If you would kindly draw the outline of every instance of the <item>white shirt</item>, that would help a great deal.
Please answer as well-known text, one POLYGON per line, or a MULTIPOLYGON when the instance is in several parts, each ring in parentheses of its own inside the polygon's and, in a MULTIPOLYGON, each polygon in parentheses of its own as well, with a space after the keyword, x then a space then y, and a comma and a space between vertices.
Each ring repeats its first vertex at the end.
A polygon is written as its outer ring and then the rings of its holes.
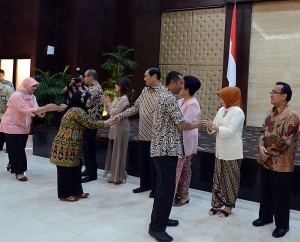
MULTIPOLYGON (((227 160, 234 160, 243 158, 243 145, 242 134, 244 123, 245 117, 242 109, 236 106, 234 106, 227 109, 223 107, 220 108, 213 121, 213 123, 219 126, 219 132, 217 132, 216 141, 216 149, 215 154, 218 159, 227 160)), ((208 129, 208 133, 214 133, 215 131, 210 132, 208 129)))

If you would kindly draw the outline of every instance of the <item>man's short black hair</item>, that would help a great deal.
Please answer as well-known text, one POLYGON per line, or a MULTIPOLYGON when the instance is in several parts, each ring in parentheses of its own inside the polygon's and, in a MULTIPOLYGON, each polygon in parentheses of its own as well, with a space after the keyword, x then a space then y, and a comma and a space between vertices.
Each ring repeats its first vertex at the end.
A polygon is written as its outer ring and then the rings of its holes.
POLYGON ((151 67, 147 69, 149 72, 149 74, 151 77, 156 74, 158 80, 162 79, 161 78, 161 72, 159 68, 151 67))
POLYGON ((287 94, 287 98, 286 99, 288 103, 291 99, 292 95, 292 91, 290 85, 284 82, 276 82, 276 85, 282 85, 282 90, 280 91, 284 94, 287 94))
POLYGON ((173 80, 177 82, 178 80, 182 79, 182 74, 177 71, 171 71, 167 74, 166 79, 166 85, 168 86, 171 82, 173 80))

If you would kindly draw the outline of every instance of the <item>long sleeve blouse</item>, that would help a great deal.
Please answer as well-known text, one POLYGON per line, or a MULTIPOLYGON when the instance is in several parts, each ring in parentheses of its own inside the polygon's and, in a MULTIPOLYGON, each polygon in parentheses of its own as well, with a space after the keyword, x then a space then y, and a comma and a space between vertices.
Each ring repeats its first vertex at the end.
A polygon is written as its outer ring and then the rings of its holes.
MULTIPOLYGON (((201 111, 200 106, 196 98, 194 97, 193 97, 184 102, 184 99, 179 99, 178 104, 183 115, 185 120, 192 122, 192 121, 199 120, 201 116, 201 111)), ((183 138, 184 152, 185 156, 191 155, 197 153, 198 143, 198 129, 196 128, 197 129, 187 130, 183 130, 183 138)))
POLYGON ((113 117, 118 114, 122 112, 127 108, 129 107, 129 101, 127 96, 125 95, 124 95, 120 97, 116 97, 111 104, 107 105, 107 108, 109 113, 111 117, 113 117))
MULTIPOLYGON (((10 134, 29 134, 30 130, 30 126, 32 121, 32 117, 34 117, 37 110, 38 106, 35 95, 27 95, 19 91, 15 91, 10 97, 7 103, 7 109, 5 113, 1 119, 1 126, 0 130, 5 133, 10 134)), ((42 113, 37 115, 43 115, 42 113)))
MULTIPOLYGON (((215 119, 214 117, 213 123, 219 126, 219 132, 217 132, 216 141, 216 150, 215 154, 218 159, 227 160, 234 160, 243 158, 243 143, 242 134, 244 121, 245 117, 242 109, 236 106, 231 107, 226 109, 225 107, 221 107, 217 113, 215 119)), ((215 131, 212 132, 208 131, 208 133, 214 133, 215 131)))

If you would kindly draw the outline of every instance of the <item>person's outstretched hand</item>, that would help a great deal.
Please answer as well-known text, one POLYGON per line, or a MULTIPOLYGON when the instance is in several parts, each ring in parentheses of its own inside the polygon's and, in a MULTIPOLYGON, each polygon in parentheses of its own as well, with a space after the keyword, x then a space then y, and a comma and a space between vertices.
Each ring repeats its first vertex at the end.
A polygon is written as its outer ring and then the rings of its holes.
POLYGON ((112 126, 116 124, 117 123, 113 120, 115 119, 109 119, 104 121, 104 125, 108 126, 112 126))
POLYGON ((56 107, 58 108, 54 111, 62 112, 63 111, 67 108, 67 105, 65 104, 60 104, 60 105, 56 107))

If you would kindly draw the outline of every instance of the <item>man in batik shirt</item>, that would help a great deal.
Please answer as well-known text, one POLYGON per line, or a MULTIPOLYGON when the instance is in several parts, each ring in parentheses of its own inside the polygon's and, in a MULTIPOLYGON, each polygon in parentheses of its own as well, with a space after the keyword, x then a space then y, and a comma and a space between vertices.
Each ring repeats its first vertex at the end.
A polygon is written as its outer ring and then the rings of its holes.
POLYGON ((160 94, 153 118, 153 122, 151 146, 151 157, 153 157, 154 166, 156 171, 156 178, 154 200, 153 208, 151 216, 151 222, 149 226, 149 234, 157 240, 160 241, 171 241, 174 239, 166 233, 166 226, 176 226, 179 224, 178 220, 173 220, 169 219, 175 191, 176 171, 178 158, 183 156, 183 150, 182 133, 179 129, 186 130, 203 127, 200 121, 196 121, 192 123, 185 121, 182 114, 177 101, 173 94, 178 94, 183 87, 183 77, 178 71, 170 71, 166 78, 166 90, 160 94))
MULTIPOLYGON (((87 110, 89 118, 94 122, 98 121, 102 119, 103 109, 103 104, 101 98, 103 91, 101 86, 98 81, 98 76, 96 70, 90 69, 85 72, 84 77, 84 82, 87 87, 87 90, 91 95, 87 103, 87 110)), ((85 166, 86 170, 82 172, 83 179, 82 177, 82 182, 89 182, 97 179, 97 173, 96 150, 96 143, 95 139, 97 134, 97 129, 86 129, 84 137, 84 145, 83 149, 85 166)))
POLYGON ((259 152, 259 157, 257 161, 261 166, 261 192, 259 218, 253 222, 253 226, 259 227, 272 222, 274 215, 276 229, 272 232, 272 236, 277 238, 284 236, 289 230, 289 215, 291 178, 295 163, 295 157, 298 134, 299 126, 299 118, 293 110, 289 107, 288 103, 291 99, 292 93, 291 87, 287 83, 281 82, 277 82, 273 89, 270 93, 271 97, 271 102, 274 106, 268 113, 262 128, 258 143, 259 152))
POLYGON ((133 189, 133 193, 138 193, 146 191, 151 190, 149 197, 152 198, 154 197, 155 189, 155 182, 156 176, 153 161, 150 155, 150 146, 152 135, 153 113, 155 112, 158 98, 161 92, 165 90, 165 87, 160 83, 161 73, 159 68, 151 67, 146 70, 144 74, 144 79, 146 86, 140 95, 134 103, 133 106, 118 115, 113 118, 118 121, 121 119, 127 118, 139 112, 139 153, 140 175, 140 187, 133 189))

